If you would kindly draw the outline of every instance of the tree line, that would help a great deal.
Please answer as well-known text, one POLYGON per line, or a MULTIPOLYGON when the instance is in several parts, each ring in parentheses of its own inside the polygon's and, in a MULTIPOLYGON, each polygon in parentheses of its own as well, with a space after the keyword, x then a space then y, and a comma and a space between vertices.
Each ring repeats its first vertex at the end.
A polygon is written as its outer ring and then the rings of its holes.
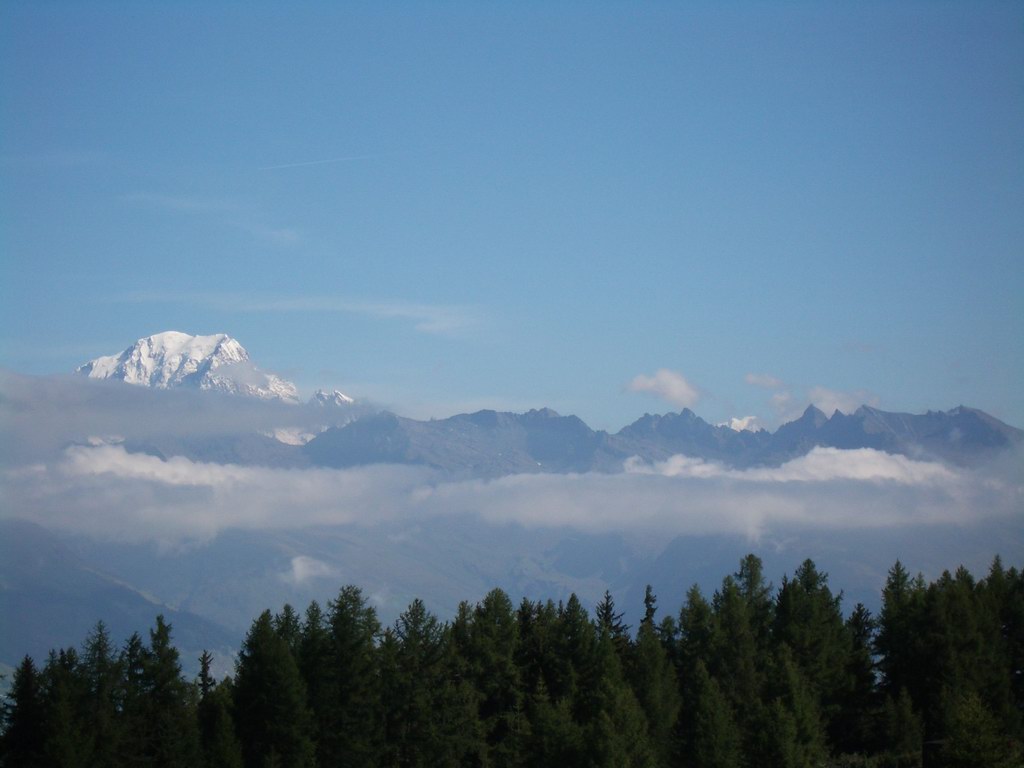
POLYGON ((657 599, 648 586, 642 616, 634 632, 607 593, 591 615, 574 594, 564 602, 522 600, 518 607, 498 588, 474 605, 463 602, 451 622, 442 622, 416 599, 392 626, 382 627, 375 610, 357 586, 346 586, 324 608, 313 601, 301 616, 291 605, 256 617, 241 647, 233 676, 216 681, 210 674, 211 656, 204 651, 197 680, 184 678, 168 624, 159 616, 146 642, 137 633, 116 649, 101 621, 77 649, 53 650, 40 669, 28 656, 17 666, 3 711, 1 766, 192 766, 261 768, 475 766, 774 768, 902 768, 912 766, 1020 768, 1024 721, 1024 575, 995 559, 987 576, 978 581, 963 567, 928 584, 897 562, 889 572, 877 618, 859 603, 845 617, 825 575, 808 559, 776 588, 764 578, 761 560, 748 554, 709 599, 694 585, 678 614, 658 617, 657 599))

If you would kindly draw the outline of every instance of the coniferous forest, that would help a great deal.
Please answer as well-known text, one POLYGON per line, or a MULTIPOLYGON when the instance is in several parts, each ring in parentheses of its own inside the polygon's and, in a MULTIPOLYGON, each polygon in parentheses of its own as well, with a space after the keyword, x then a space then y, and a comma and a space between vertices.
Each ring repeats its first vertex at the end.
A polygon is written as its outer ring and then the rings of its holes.
POLYGON ((185 680, 169 627, 160 616, 147 639, 134 635, 117 648, 100 622, 77 649, 54 650, 40 666, 28 657, 17 667, 3 713, 2 764, 6 768, 25 766, 303 766, 582 766, 810 767, 1021 766, 1024 727, 1024 574, 995 560, 985 578, 977 579, 962 568, 929 584, 897 563, 890 570, 877 617, 859 604, 844 614, 840 595, 809 559, 773 587, 756 556, 748 555, 712 596, 692 587, 677 614, 664 615, 649 587, 637 627, 628 626, 608 593, 591 615, 574 595, 563 603, 523 601, 517 606, 499 589, 474 606, 464 602, 451 622, 441 622, 416 599, 391 627, 383 627, 358 587, 346 586, 324 607, 313 602, 301 615, 289 606, 257 616, 242 644, 233 677, 214 680, 204 653, 198 680, 185 680))

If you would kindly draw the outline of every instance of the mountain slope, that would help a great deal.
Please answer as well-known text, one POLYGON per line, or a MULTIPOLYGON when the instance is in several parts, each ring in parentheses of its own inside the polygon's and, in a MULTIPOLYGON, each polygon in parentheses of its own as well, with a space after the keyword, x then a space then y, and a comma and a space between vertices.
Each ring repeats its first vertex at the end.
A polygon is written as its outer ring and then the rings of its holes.
POLYGON ((104 621, 115 643, 119 644, 135 631, 144 633, 158 614, 163 614, 172 625, 176 642, 186 656, 185 662, 191 669, 193 660, 203 648, 227 654, 237 641, 237 634, 208 619, 173 607, 106 572, 94 562, 84 559, 70 546, 71 540, 33 524, 17 520, 0 520, 0 613, 5 619, 0 625, 0 659, 14 664, 26 652, 41 662, 49 649, 81 641, 100 618, 104 621))

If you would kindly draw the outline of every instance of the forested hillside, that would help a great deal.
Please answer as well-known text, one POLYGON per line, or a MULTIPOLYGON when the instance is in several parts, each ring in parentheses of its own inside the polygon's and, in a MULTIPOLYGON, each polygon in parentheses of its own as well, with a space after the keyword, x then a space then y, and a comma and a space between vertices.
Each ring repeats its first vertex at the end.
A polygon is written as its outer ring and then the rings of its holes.
POLYGON ((691 588, 677 614, 664 615, 649 588, 639 626, 627 627, 609 594, 590 614, 575 596, 563 603, 523 601, 517 606, 499 589, 475 605, 463 602, 453 620, 444 624, 416 599, 391 627, 381 627, 374 609, 358 588, 346 585, 324 608, 313 602, 302 615, 289 606, 256 617, 241 647, 234 676, 214 681, 206 654, 198 680, 185 680, 169 626, 159 616, 146 642, 136 633, 117 649, 101 622, 80 647, 53 651, 41 665, 26 657, 15 672, 4 713, 3 768, 22 766, 559 766, 696 766, 709 768, 835 766, 977 766, 1013 768, 1022 764, 1024 725, 1024 574, 995 560, 987 576, 979 580, 962 568, 929 584, 897 563, 890 569, 877 618, 859 604, 848 611, 812 561, 806 561, 776 587, 765 579, 760 559, 750 554, 710 597, 691 588))

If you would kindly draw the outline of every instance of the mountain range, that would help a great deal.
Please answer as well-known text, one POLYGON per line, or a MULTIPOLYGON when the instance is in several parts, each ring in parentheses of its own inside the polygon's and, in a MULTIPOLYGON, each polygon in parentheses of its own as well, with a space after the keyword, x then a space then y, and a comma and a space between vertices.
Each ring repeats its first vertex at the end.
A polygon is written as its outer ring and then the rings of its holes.
MULTIPOLYGON (((849 415, 837 410, 829 416, 811 404, 800 417, 771 432, 744 430, 709 423, 690 410, 660 415, 647 414, 615 433, 593 430, 578 417, 543 408, 520 414, 485 410, 422 422, 384 411, 361 415, 351 410, 355 400, 339 391, 316 391, 309 403, 331 413, 316 430, 280 429, 270 433, 229 434, 198 438, 155 438, 127 443, 126 449, 166 457, 181 455, 194 460, 257 466, 341 468, 371 464, 423 465, 457 477, 489 478, 518 473, 620 472, 628 458, 657 463, 677 454, 721 463, 731 467, 776 466, 803 455, 817 446, 845 449, 868 448, 921 459, 937 459, 960 465, 976 464, 1007 448, 1024 443, 1024 433, 979 410, 963 406, 918 414, 888 412, 864 405, 849 415)), ((76 369, 79 374, 161 389, 196 388, 297 404, 296 385, 255 368, 243 346, 228 335, 194 336, 170 331, 141 339, 118 355, 98 358, 76 369)))
MULTIPOLYGON (((582 419, 543 408, 520 414, 487 410, 424 421, 389 413, 337 390, 319 391, 303 404, 294 385, 255 367, 244 348, 228 335, 196 336, 171 332, 142 339, 119 354, 93 360, 78 369, 81 379, 0 376, 0 547, 0 667, 85 636, 95 619, 103 618, 119 641, 135 630, 145 633, 157 612, 172 620, 186 665, 208 648, 222 660, 217 675, 231 673, 231 655, 252 617, 267 607, 331 600, 342 583, 360 584, 388 624, 417 596, 442 617, 454 616, 459 601, 499 586, 517 597, 566 599, 573 592, 591 606, 609 589, 625 609, 636 612, 650 583, 668 612, 676 609, 694 582, 709 594, 746 552, 757 551, 775 576, 811 556, 856 600, 876 601, 887 570, 896 558, 933 576, 960 563, 983 570, 997 551, 1019 566, 1024 538, 1020 522, 1020 455, 1024 432, 970 407, 908 415, 863 406, 848 414, 811 408, 770 433, 710 424, 692 411, 643 416, 615 433, 591 429, 582 419), (945 462, 946 467, 928 467, 922 482, 859 482, 846 475, 813 483, 786 480, 786 469, 735 473, 704 467, 691 477, 623 470, 683 456, 734 468, 778 467, 818 447, 877 451, 945 462), (205 466, 153 462, 140 454, 187 457, 205 466), (343 472, 318 469, 380 466, 343 472)), ((832 452, 830 462, 887 463, 886 456, 832 452)))

